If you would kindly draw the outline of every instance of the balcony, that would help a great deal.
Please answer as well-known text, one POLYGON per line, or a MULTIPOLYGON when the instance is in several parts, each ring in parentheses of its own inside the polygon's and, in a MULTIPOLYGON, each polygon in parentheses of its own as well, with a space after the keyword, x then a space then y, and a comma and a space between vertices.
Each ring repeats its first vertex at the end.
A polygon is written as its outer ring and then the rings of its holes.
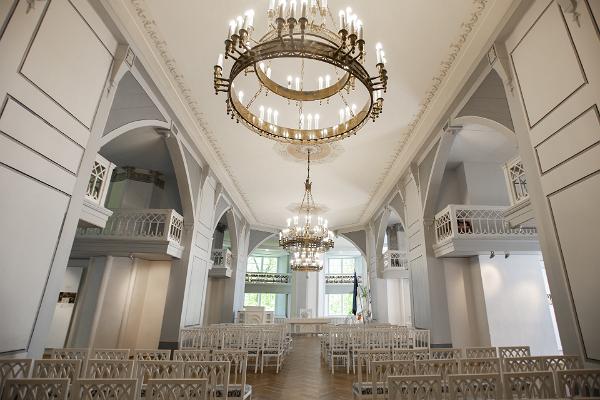
POLYGON ((209 272, 209 277, 220 278, 230 278, 232 274, 233 258, 232 252, 228 249, 217 249, 212 251, 211 255, 211 259, 213 264, 209 272))
POLYGON ((395 250, 387 250, 383 255, 383 278, 390 279, 405 279, 409 278, 408 261, 407 257, 406 252, 395 250))
POLYGON ((115 209, 108 219, 104 228, 94 227, 80 227, 77 231, 72 252, 74 256, 85 257, 107 255, 120 256, 141 255, 150 260, 161 260, 181 257, 183 249, 182 243, 183 223, 183 217, 174 210, 170 209, 115 209))
POLYGON ((245 279, 245 284, 266 284, 271 285, 284 284, 291 284, 291 278, 290 274, 284 273, 266 273, 250 272, 246 272, 245 279))
MULTIPOLYGON (((354 285, 354 274, 325 274, 325 283, 335 285, 354 285)), ((358 284, 362 283, 362 275, 357 275, 358 284)))
POLYGON ((434 224, 436 242, 433 247, 436 257, 464 257, 487 253, 493 250, 501 252, 527 253, 539 250, 539 246, 536 228, 512 228, 504 216, 507 207, 460 205, 449 205, 436 215, 434 224))
POLYGON ((112 215, 112 211, 105 208, 104 206, 113 169, 116 166, 98 154, 97 153, 88 184, 80 217, 84 224, 94 227, 105 228, 108 218, 112 215))
POLYGON ((531 205, 524 168, 520 156, 504 164, 505 177, 510 199, 511 206, 505 210, 504 215, 511 227, 520 226, 534 218, 533 210, 531 205))

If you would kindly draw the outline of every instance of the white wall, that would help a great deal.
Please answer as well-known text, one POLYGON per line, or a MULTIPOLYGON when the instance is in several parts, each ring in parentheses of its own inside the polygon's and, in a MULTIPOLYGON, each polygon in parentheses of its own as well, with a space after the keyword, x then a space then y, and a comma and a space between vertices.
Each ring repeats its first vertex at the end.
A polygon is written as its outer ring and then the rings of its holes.
POLYGON ((545 291, 539 253, 532 255, 512 255, 507 259, 501 256, 491 259, 487 256, 479 256, 479 261, 492 346, 531 345, 532 355, 559 354, 545 291))
POLYGON ((510 202, 508 196, 507 188, 501 164, 489 163, 477 163, 467 162, 462 164, 463 166, 467 192, 465 199, 465 204, 478 205, 505 206, 509 206, 510 202))

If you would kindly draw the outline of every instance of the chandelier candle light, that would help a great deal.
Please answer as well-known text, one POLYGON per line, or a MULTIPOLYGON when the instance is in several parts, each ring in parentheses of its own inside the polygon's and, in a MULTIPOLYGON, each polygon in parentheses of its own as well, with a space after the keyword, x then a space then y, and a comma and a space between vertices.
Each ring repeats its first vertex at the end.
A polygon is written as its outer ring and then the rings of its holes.
POLYGON ((323 263, 320 255, 326 252, 334 246, 334 235, 328 228, 328 221, 319 216, 313 221, 313 212, 316 208, 312 195, 312 183, 310 180, 310 150, 308 150, 308 158, 307 177, 305 181, 305 190, 299 211, 299 215, 287 219, 287 227, 280 232, 279 237, 279 245, 290 253, 291 257, 290 265, 293 271, 319 271, 323 269, 323 263))
POLYGON ((339 26, 335 26, 335 21, 327 6, 327 0, 270 0, 267 14, 269 22, 266 33, 258 40, 254 40, 254 11, 250 10, 230 21, 223 54, 219 54, 217 63, 214 67, 214 87, 216 94, 223 92, 227 94, 226 109, 231 118, 246 125, 249 129, 265 137, 283 142, 302 144, 325 143, 343 139, 358 132, 370 117, 374 122, 383 111, 383 95, 387 89, 388 76, 384 49, 379 42, 376 46, 376 76, 371 76, 365 67, 366 56, 363 24, 349 7, 339 12, 339 26), (304 64, 304 60, 314 60, 334 67, 342 74, 332 78, 328 73, 314 78, 315 90, 304 89, 304 77, 288 75, 285 83, 279 84, 272 76, 271 62, 279 59, 298 59, 304 64), (295 127, 279 125, 277 116, 280 111, 268 109, 266 116, 264 106, 252 105, 255 99, 262 91, 280 96, 298 106, 298 123, 295 127), (346 106, 340 110, 339 122, 329 126, 320 126, 318 113, 304 114, 302 110, 302 102, 317 102, 321 104, 338 94, 346 106), (239 75, 255 74, 259 87, 255 96, 244 96, 243 91, 236 94, 234 82, 239 75), (356 81, 366 88, 368 98, 362 108, 348 104, 342 94, 356 90, 356 81), (224 74, 225 60, 233 60, 227 78, 224 74))

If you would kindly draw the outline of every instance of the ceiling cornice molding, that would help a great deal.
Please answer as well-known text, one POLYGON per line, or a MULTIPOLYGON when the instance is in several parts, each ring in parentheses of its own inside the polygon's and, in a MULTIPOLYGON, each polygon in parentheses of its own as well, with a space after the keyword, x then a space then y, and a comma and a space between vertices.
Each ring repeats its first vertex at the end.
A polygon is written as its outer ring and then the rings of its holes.
POLYGON ((369 194, 369 199, 361 215, 357 224, 366 224, 382 206, 387 195, 406 172, 412 161, 417 155, 424 143, 428 143, 429 137, 460 90, 474 68, 478 65, 480 60, 487 52, 504 25, 518 6, 518 1, 473 0, 473 10, 467 20, 461 24, 462 30, 456 40, 449 46, 450 51, 446 58, 441 62, 439 71, 432 80, 432 84, 426 94, 419 110, 405 131, 401 133, 401 137, 395 150, 382 173, 373 186, 369 194), (475 28, 485 33, 473 39, 469 40, 475 28), (495 18, 488 24, 480 22, 489 18, 495 18), (409 140, 417 137, 421 140, 409 140), (477 43, 472 43, 478 38, 477 43))
POLYGON ((198 133, 189 135, 200 153, 214 171, 219 181, 224 185, 245 219, 256 224, 256 219, 250 207, 247 195, 242 189, 225 158, 212 133, 204 120, 203 114, 199 109, 199 104, 185 80, 183 74, 179 72, 175 59, 170 54, 167 42, 162 38, 155 21, 148 9, 144 0, 129 0, 113 1, 103 0, 102 3, 124 35, 151 77, 169 104, 180 119, 183 126, 187 131, 198 133), (142 40, 145 47, 140 45, 142 40))

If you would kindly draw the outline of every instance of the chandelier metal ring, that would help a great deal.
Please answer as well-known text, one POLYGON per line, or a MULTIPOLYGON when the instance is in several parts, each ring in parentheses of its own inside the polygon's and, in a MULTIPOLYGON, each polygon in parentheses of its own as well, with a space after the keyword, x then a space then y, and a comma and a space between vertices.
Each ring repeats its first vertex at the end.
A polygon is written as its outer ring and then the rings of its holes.
MULTIPOLYGON (((314 143, 326 143, 342 139, 355 134, 366 122, 376 105, 380 108, 384 99, 374 99, 376 87, 365 68, 358 60, 340 53, 338 48, 326 43, 305 38, 301 47, 293 46, 293 40, 283 38, 259 44, 237 58, 232 66, 227 93, 228 112, 232 112, 232 117, 242 122, 250 129, 262 136, 282 142, 303 144, 314 143), (234 91, 234 83, 236 78, 249 68, 253 68, 260 78, 260 69, 255 66, 262 61, 280 58, 301 58, 321 61, 347 71, 348 80, 353 77, 363 84, 369 94, 368 99, 363 108, 346 121, 342 123, 324 128, 314 129, 304 129, 279 126, 261 119, 240 102, 234 91)), ((341 88, 332 86, 312 92, 315 100, 329 97, 339 92, 346 85, 341 85, 341 88)), ((287 87, 285 92, 273 92, 292 100, 303 101, 298 91, 287 92, 287 87)), ((303 91, 308 99, 310 92, 303 91)), ((275 86, 283 87, 275 82, 271 81, 275 86)), ((344 78, 333 84, 338 85, 344 78)))

